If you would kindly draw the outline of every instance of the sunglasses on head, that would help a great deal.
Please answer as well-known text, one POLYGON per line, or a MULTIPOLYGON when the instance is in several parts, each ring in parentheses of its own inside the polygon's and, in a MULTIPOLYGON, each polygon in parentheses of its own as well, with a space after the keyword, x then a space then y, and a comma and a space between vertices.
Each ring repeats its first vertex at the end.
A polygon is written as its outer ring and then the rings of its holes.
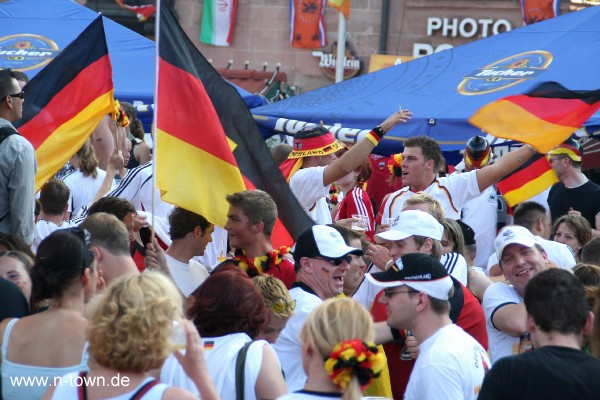
POLYGON ((82 268, 84 271, 86 267, 87 269, 86 260, 87 252, 91 242, 91 236, 90 232, 84 229, 77 227, 73 227, 65 229, 65 230, 71 233, 82 240, 83 246, 82 268))

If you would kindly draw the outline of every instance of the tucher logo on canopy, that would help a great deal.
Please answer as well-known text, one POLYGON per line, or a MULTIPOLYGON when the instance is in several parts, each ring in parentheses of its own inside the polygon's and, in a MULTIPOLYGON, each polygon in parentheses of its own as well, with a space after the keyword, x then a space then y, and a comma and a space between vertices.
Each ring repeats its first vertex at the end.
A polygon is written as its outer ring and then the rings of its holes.
POLYGON ((60 50, 55 42, 48 38, 39 35, 29 34, 17 34, 15 35, 5 36, 0 38, 0 64, 5 68, 10 68, 23 71, 39 68, 48 64, 57 56, 60 50))
POLYGON ((492 93, 518 84, 530 79, 537 77, 545 71, 553 60, 552 54, 546 51, 540 50, 534 50, 517 54, 492 63, 469 74, 462 80, 457 89, 460 94, 467 95, 476 95, 492 93))

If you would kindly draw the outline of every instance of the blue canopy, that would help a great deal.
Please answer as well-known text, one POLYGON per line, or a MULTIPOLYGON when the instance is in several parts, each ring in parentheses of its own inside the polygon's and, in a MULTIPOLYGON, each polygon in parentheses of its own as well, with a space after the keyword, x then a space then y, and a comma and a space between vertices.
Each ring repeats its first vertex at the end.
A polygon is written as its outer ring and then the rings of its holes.
MULTIPOLYGON (((454 48, 318 89, 281 101, 250 110, 266 136, 281 132, 293 135, 305 122, 316 123, 323 120, 338 138, 351 140, 383 121, 401 105, 415 113, 408 124, 400 124, 387 134, 374 152, 385 155, 401 151, 403 139, 418 135, 427 135, 437 140, 445 151, 464 149, 467 139, 482 132, 467 121, 478 108, 499 98, 528 91, 543 81, 555 81, 572 90, 600 89, 600 6, 596 6, 454 48)), ((591 130, 600 128, 600 113, 596 113, 585 125, 591 130)))
MULTIPOLYGON (((0 3, 0 67, 18 69, 26 73, 30 78, 34 76, 53 58, 72 41, 97 17, 97 13, 71 0, 9 0, 0 3)), ((105 17, 103 17, 109 52, 113 69, 113 80, 115 88, 115 98, 132 102, 137 101, 147 104, 152 104, 155 90, 155 43, 131 30, 105 17)), ((254 95, 234 85, 249 107, 267 104, 266 98, 254 95)))

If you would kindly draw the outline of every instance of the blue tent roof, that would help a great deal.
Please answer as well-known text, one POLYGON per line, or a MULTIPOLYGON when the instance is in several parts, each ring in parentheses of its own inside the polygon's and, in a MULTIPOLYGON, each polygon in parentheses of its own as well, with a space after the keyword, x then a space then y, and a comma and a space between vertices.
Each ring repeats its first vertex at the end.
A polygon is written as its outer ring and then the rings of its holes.
MULTIPOLYGON (((359 130, 368 130, 381 122, 401 106, 415 113, 410 123, 397 125, 384 139, 376 149, 378 154, 388 154, 401 151, 403 139, 418 135, 427 135, 437 140, 445 151, 464 149, 467 139, 482 132, 467 121, 478 108, 499 98, 528 91, 543 81, 555 81, 572 90, 600 89, 600 5, 491 37, 305 93, 291 98, 251 110, 259 126, 268 134, 284 132, 291 134, 302 127, 302 121, 316 123, 322 120, 340 137, 353 138, 359 130)), ((585 125, 596 130, 600 127, 600 113, 596 113, 585 125)))
MULTIPOLYGON (((50 60, 72 41, 97 17, 97 13, 71 0, 8 0, 0 4, 0 67, 22 70, 31 78, 43 68, 45 60, 50 60)), ((113 69, 113 80, 115 87, 115 97, 132 102, 137 100, 147 104, 152 104, 155 90, 155 43, 131 30, 105 17, 104 22, 109 52, 113 69)), ((254 95, 234 85, 250 108, 268 102, 261 96, 254 95)))

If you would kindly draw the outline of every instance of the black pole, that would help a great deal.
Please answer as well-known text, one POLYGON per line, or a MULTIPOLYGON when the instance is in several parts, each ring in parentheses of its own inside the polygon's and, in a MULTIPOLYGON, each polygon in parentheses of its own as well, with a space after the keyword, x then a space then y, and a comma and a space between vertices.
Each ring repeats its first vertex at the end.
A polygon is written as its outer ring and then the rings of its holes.
POLYGON ((379 54, 387 54, 387 44, 389 25, 388 20, 389 22, 389 16, 390 0, 382 0, 381 21, 381 26, 379 46, 379 54))

